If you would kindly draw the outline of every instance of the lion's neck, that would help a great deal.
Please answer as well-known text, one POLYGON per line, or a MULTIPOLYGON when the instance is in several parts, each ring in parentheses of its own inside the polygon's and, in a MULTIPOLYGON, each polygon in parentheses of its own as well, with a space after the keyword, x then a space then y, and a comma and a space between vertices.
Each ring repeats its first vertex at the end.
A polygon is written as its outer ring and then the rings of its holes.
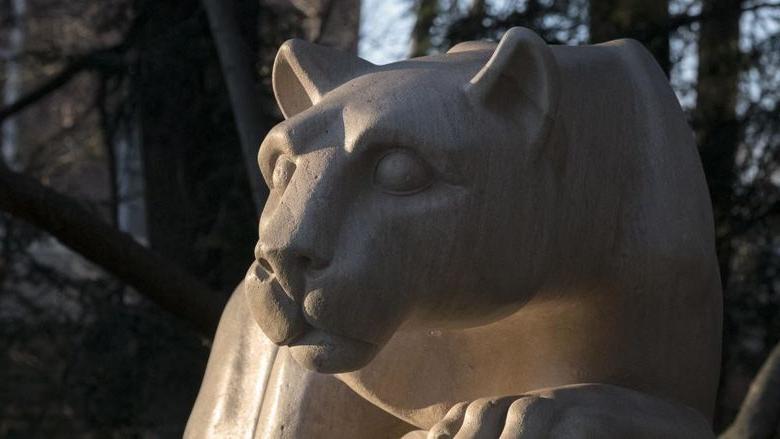
MULTIPOLYGON (((700 342, 716 329, 707 322, 692 322, 673 308, 669 308, 652 298, 653 291, 628 291, 632 287, 624 284, 620 290, 585 291, 539 295, 558 299, 532 301, 512 315, 497 322, 474 328, 455 330, 404 331, 397 333, 374 361, 362 370, 338 377, 366 399, 396 416, 422 428, 430 428, 456 402, 484 397, 519 394, 538 389, 577 383, 596 382, 616 384, 679 401, 692 406, 709 416, 715 372, 703 369, 716 353, 709 344, 700 342), (667 321, 658 319, 665 312, 667 321)), ((697 294, 679 294, 691 298, 697 294)), ((703 308, 705 314, 715 311, 703 308)))
POLYGON ((428 428, 445 414, 451 405, 460 401, 495 395, 518 394, 541 388, 593 380, 594 376, 582 367, 582 358, 588 356, 589 335, 577 321, 591 320, 588 308, 576 304, 539 304, 528 305, 513 315, 498 322, 475 328, 456 330, 403 331, 396 334, 375 360, 367 367, 357 372, 339 376, 343 381, 368 400, 403 419, 424 428, 428 428))

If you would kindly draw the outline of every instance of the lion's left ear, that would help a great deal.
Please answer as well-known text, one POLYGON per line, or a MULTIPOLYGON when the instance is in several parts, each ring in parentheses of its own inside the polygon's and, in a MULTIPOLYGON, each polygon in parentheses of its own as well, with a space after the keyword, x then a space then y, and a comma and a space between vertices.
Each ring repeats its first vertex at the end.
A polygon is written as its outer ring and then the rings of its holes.
MULTIPOLYGON (((542 117, 552 117, 557 105, 559 89, 559 76, 558 67, 551 50, 544 41, 531 30, 519 27, 515 27, 508 30, 502 38, 490 59, 474 77, 466 85, 465 90, 470 99, 476 104, 484 105, 497 111, 510 111, 517 106, 530 101, 531 107, 540 112, 542 117)), ((522 105, 523 110, 529 109, 528 105, 522 105)))
POLYGON ((300 112, 305 110, 314 105, 328 92, 374 67, 371 63, 346 52, 296 39, 286 41, 280 48, 274 62, 272 74, 272 85, 277 102, 285 118, 289 118, 300 112))

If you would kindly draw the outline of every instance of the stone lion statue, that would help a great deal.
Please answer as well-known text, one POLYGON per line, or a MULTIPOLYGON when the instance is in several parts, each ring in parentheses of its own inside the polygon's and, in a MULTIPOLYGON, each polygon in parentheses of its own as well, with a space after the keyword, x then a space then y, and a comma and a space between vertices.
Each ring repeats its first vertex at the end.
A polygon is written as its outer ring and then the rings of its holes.
POLYGON ((712 438, 710 424, 719 372, 722 304, 710 203, 692 133, 662 71, 642 46, 630 39, 583 47, 549 46, 528 29, 512 28, 497 43, 471 42, 456 45, 447 53, 378 66, 348 54, 293 39, 281 47, 273 69, 273 89, 286 120, 272 129, 260 147, 259 164, 271 192, 260 221, 256 260, 224 310, 202 387, 185 433, 187 437, 296 438, 660 438, 712 438))

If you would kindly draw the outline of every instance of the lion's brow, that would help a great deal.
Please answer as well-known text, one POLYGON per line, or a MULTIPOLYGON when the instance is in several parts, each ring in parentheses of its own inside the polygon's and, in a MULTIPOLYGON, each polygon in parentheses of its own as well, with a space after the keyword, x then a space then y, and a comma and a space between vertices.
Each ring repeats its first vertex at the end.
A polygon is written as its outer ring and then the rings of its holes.
POLYGON ((311 151, 332 146, 335 140, 344 141, 343 123, 339 117, 332 117, 337 110, 325 107, 318 112, 315 117, 293 118, 280 123, 273 130, 273 147, 283 152, 295 155, 299 155, 311 151))
POLYGON ((283 122, 273 129, 269 136, 270 146, 279 152, 294 155, 298 155, 303 153, 311 148, 312 139, 316 139, 319 134, 318 132, 302 126, 292 125, 286 122, 283 122))
POLYGON ((345 133, 344 142, 343 148, 346 153, 351 154, 357 151, 361 146, 365 146, 365 142, 369 136, 370 127, 369 129, 362 129, 356 133, 345 133))
POLYGON ((390 129, 379 125, 370 125, 366 127, 361 126, 357 129, 351 130, 345 126, 345 133, 343 149, 350 154, 358 152, 363 149, 368 147, 378 139, 382 139, 382 143, 393 142, 397 142, 397 134, 390 129))

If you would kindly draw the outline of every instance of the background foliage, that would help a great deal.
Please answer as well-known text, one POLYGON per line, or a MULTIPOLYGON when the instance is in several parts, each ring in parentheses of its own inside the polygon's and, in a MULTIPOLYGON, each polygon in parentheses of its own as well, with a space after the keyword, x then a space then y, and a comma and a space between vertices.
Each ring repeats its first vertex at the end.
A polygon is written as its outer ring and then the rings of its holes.
MULTIPOLYGON (((195 397, 208 353, 210 331, 223 303, 251 260, 258 213, 247 164, 226 81, 224 47, 216 45, 205 0, 0 0, 0 65, 2 148, 0 171, 0 437, 179 437, 195 397), (131 251, 123 244, 121 231, 142 245, 131 251)), ((253 129, 262 133, 280 120, 270 89, 270 69, 276 49, 287 38, 299 37, 353 51, 378 59, 400 46, 402 56, 433 54, 463 40, 498 39, 510 26, 527 26, 537 31, 551 44, 581 44, 631 36, 644 43, 667 72, 695 131, 712 196, 726 309, 721 387, 715 424, 718 431, 732 421, 753 376, 780 336, 778 157, 780 136, 780 3, 775 0, 399 0, 352 0, 226 0, 237 52, 246 58, 255 82, 249 95, 260 116, 253 129)))

